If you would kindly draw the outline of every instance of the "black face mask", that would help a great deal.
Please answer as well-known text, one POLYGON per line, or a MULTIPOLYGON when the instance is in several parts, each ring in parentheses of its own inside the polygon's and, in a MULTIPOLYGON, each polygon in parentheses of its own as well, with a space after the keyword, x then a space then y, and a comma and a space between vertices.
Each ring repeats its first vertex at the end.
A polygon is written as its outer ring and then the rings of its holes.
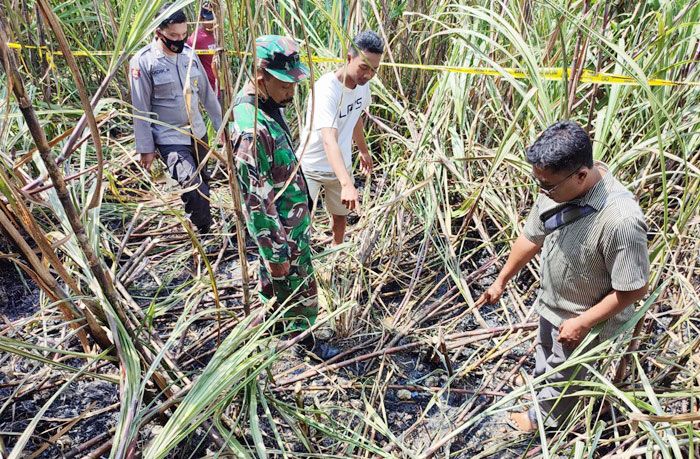
POLYGON ((276 101, 271 97, 266 98, 263 103, 268 107, 270 108, 277 109, 282 109, 286 107, 292 100, 293 99, 287 99, 281 102, 276 101))
POLYGON ((177 54, 182 53, 187 39, 179 40, 172 40, 159 33, 158 36, 159 38, 165 45, 169 50, 177 54))

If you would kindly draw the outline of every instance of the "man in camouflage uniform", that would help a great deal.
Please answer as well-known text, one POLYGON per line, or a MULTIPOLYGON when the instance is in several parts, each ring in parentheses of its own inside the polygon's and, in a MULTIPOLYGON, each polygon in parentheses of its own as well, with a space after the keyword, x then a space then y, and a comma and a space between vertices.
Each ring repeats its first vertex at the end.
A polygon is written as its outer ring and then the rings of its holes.
MULTIPOLYGON (((297 163, 290 131, 281 109, 293 99, 297 83, 309 76, 309 69, 300 62, 297 43, 289 37, 270 35, 259 37, 256 41, 257 66, 254 81, 247 83, 234 100, 234 151, 237 173, 248 231, 258 245, 260 260, 259 278, 261 295, 266 302, 275 296, 279 303, 293 305, 285 315, 291 322, 291 330, 296 333, 313 325, 317 317, 318 308, 316 283, 313 274, 310 245, 310 218, 307 187, 297 163)), ((316 342, 312 339, 301 342, 319 357, 325 360, 338 353, 325 343, 316 342)))

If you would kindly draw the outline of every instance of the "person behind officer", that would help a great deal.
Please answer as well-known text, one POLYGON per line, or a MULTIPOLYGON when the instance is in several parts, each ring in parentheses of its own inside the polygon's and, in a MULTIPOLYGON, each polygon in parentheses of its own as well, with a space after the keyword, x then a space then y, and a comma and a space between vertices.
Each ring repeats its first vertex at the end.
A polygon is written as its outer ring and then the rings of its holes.
MULTIPOLYGON (((142 166, 149 170, 156 155, 165 162, 172 177, 181 187, 190 189, 181 195, 187 215, 200 234, 208 233, 212 223, 209 196, 209 178, 206 165, 200 164, 209 149, 205 123, 199 109, 200 101, 208 114, 216 131, 220 128, 222 118, 221 109, 215 93, 209 83, 205 69, 191 48, 185 44, 188 33, 187 18, 181 9, 164 18, 155 31, 155 39, 137 52, 130 62, 130 79, 134 117, 134 129, 137 152, 142 166)), ((160 17, 171 9, 171 5, 166 5, 158 12, 160 17)))
MULTIPOLYGON (((252 80, 245 85, 234 100, 234 151, 237 173, 248 231, 257 244, 260 259, 259 270, 259 294, 265 302, 275 297, 278 303, 292 305, 285 317, 293 334, 306 330, 315 323, 318 311, 317 287, 311 260, 310 237, 310 218, 307 188, 295 156, 291 133, 281 109, 292 101, 297 83, 309 76, 309 68, 300 61, 297 42, 288 37, 269 35, 256 39, 256 66, 252 80)), ((309 337, 300 344, 324 360, 337 355, 338 349, 309 337)))
POLYGON ((187 45, 194 49, 203 51, 203 53, 197 53, 207 75, 210 85, 214 89, 218 96, 220 96, 220 89, 217 78, 217 57, 214 53, 217 47, 215 32, 216 24, 216 19, 214 13, 207 3, 200 9, 199 26, 187 39, 187 45))

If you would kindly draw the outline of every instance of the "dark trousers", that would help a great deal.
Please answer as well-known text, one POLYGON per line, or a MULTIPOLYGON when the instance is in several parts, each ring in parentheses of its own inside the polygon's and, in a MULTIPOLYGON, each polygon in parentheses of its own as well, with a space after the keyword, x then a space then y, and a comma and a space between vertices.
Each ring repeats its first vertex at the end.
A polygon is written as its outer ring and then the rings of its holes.
MULTIPOLYGON (((545 383, 571 384, 567 387, 555 386, 542 387, 537 393, 538 404, 546 427, 556 427, 560 425, 576 406, 579 398, 569 395, 580 389, 575 382, 585 380, 588 372, 585 367, 577 365, 566 368, 561 367, 569 358, 576 349, 566 349, 558 340, 559 336, 558 328, 545 319, 540 317, 536 347, 536 366, 533 377, 538 377, 551 371, 555 372, 546 379, 545 383)), ((537 422, 536 408, 533 406, 529 411, 530 421, 537 422)), ((596 345, 598 341, 593 341, 584 351, 596 345)))
POLYGON ((162 160, 166 163, 171 177, 175 180, 185 189, 196 185, 196 189, 183 193, 182 198, 186 213, 193 225, 197 227, 200 233, 208 233, 212 222, 210 203, 209 175, 205 164, 199 173, 195 173, 208 151, 208 140, 206 135, 198 142, 187 145, 156 145, 162 160))

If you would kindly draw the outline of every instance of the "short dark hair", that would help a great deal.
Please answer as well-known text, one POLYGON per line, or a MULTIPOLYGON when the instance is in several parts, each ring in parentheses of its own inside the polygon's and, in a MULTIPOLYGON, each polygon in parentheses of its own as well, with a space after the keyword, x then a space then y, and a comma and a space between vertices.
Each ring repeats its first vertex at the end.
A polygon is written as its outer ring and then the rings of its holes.
MULTIPOLYGON (((187 23, 187 18, 183 10, 179 9, 174 12, 167 17, 158 25, 158 29, 162 30, 166 29, 170 24, 176 24, 187 23)), ((173 3, 169 3, 162 6, 159 10, 156 17, 160 16, 172 7, 173 3)))
POLYGON ((526 151, 527 161, 534 166, 554 172, 573 172, 579 168, 585 166, 589 168, 593 167, 592 144, 589 136, 579 124, 564 119, 548 127, 526 151))
POLYGON ((361 52, 359 51, 376 54, 383 54, 384 50, 384 42, 374 31, 368 30, 356 35, 348 51, 354 58, 361 52))
POLYGON ((213 10, 210 8, 206 7, 202 7, 200 10, 200 19, 205 19, 203 20, 209 21, 213 20, 214 16, 213 10))

